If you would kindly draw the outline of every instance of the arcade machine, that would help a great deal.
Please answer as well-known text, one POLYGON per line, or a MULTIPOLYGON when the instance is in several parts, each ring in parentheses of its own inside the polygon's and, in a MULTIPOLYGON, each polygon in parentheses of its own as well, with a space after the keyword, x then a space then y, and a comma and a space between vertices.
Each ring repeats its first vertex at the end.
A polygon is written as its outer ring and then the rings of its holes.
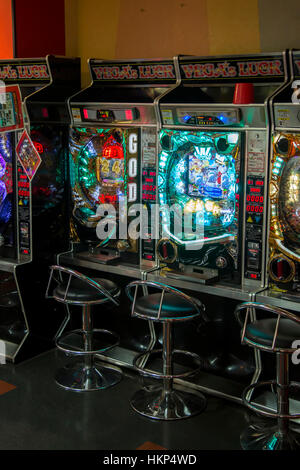
POLYGON ((45 295, 49 274, 49 265, 53 263, 56 253, 67 248, 69 234, 68 225, 68 204, 67 165, 69 122, 67 99, 69 95, 80 89, 80 60, 49 55, 45 58, 0 60, 0 67, 0 227, 0 362, 20 361, 49 347, 63 320, 62 312, 56 311, 56 307, 45 300, 45 295))
MULTIPOLYGON (((155 268, 154 240, 148 239, 148 224, 151 217, 151 206, 155 203, 156 191, 157 120, 155 103, 160 96, 176 85, 177 77, 173 60, 165 59, 118 61, 90 59, 89 66, 92 82, 90 86, 70 98, 69 104, 72 123, 70 141, 70 170, 72 201, 71 240, 71 251, 59 255, 59 263, 87 270, 93 275, 111 277, 122 286, 127 284, 131 279, 143 279, 147 270, 155 268), (141 270, 141 259, 145 260, 141 270)), ((133 334, 129 308, 125 307, 127 298, 122 299, 123 310, 128 311, 128 315, 122 313, 113 326, 114 331, 121 333, 121 353, 117 347, 107 354, 117 354, 118 362, 122 361, 122 336, 128 341, 138 335, 133 334), (124 326, 125 316, 128 320, 128 324, 124 326)), ((135 353, 129 352, 140 346, 129 344, 124 354, 129 355, 131 364, 135 353)), ((101 326, 108 316, 102 314, 101 326)))
MULTIPOLYGON (((299 206, 300 177, 299 170, 300 148, 300 98, 299 94, 300 76, 300 50, 288 50, 289 80, 273 96, 269 104, 271 119, 271 145, 269 157, 269 176, 267 254, 265 278, 265 284, 266 288, 256 295, 256 301, 283 308, 299 315, 300 288, 299 279, 300 269, 299 206)), ((266 386, 257 398, 257 402, 271 409, 275 409, 274 396, 266 386)), ((290 378, 294 383, 300 381, 299 370, 299 355, 297 351, 291 358, 289 370, 290 378)), ((271 364, 270 355, 266 354, 263 358, 264 367, 262 371, 267 374, 266 379, 274 378, 275 361, 271 364)), ((290 407, 292 413, 299 413, 300 407, 299 394, 295 393, 290 397, 290 407)), ((290 347, 299 347, 299 338, 295 338, 296 343, 290 347)))
MULTIPOLYGON (((242 387, 237 387, 237 383, 248 382, 257 372, 260 366, 258 356, 248 357, 240 346, 240 328, 233 316, 234 309, 238 302, 254 299, 256 293, 264 287, 265 275, 269 137, 269 99, 287 80, 286 53, 257 55, 206 58, 187 56, 179 56, 181 84, 163 96, 159 101, 160 130, 157 168, 158 178, 158 197, 160 205, 160 236, 155 248, 159 269, 148 274, 148 279, 164 282, 199 296, 206 306, 211 321, 200 329, 193 346, 204 360, 204 368, 208 374, 199 385, 199 389, 216 392, 225 396, 240 400, 242 387)), ((190 338, 189 347, 193 345, 192 332, 182 331, 177 333, 190 338)))
POLYGON ((300 96, 299 92, 300 82, 300 52, 295 50, 289 50, 290 79, 286 86, 275 95, 270 104, 272 119, 272 145, 270 156, 269 237, 269 252, 266 276, 267 289, 258 295, 259 300, 285 308, 299 311, 300 287, 299 281, 300 269, 300 230, 299 221, 300 199, 300 176, 299 171, 300 149, 300 96))

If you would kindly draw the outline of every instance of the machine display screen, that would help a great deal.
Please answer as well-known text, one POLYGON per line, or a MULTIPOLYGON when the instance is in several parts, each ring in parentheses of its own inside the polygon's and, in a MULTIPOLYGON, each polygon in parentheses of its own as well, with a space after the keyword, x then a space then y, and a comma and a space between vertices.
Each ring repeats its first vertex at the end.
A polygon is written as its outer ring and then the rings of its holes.
POLYGON ((118 197, 124 194, 124 151, 122 145, 117 142, 113 138, 109 138, 103 146, 101 155, 97 160, 96 164, 97 170, 97 179, 101 184, 101 194, 99 194, 99 201, 103 203, 117 203, 118 197))
MULTIPOLYGON (((237 224, 239 204, 239 187, 238 183, 240 167, 240 135, 236 132, 195 132, 163 130, 160 137, 161 150, 159 156, 159 202, 162 207, 171 207, 175 204, 181 207, 185 214, 190 213, 193 221, 190 229, 186 229, 184 234, 174 233, 172 227, 170 235, 175 241, 182 240, 188 243, 194 231, 193 226, 198 228, 201 223, 204 228, 203 240, 215 240, 235 237, 237 233, 237 224)), ((162 213, 162 220, 167 217, 162 213)))
POLYGON ((103 214, 99 215, 98 209, 102 204, 112 205, 118 218, 125 214, 127 206, 135 202, 138 196, 137 180, 138 174, 138 138, 136 129, 87 128, 77 127, 72 130, 70 150, 71 149, 70 159, 71 181, 73 201, 73 215, 78 223, 95 234, 97 225, 103 214))
POLYGON ((230 182, 234 184, 235 180, 235 169, 228 166, 228 163, 225 158, 213 152, 208 155, 200 156, 193 154, 188 156, 189 165, 188 178, 188 195, 196 197, 208 197, 214 199, 227 199, 230 194, 230 182))
POLYGON ((121 135, 104 132, 91 137, 80 150, 76 159, 73 173, 73 177, 76 181, 74 191, 81 195, 83 204, 86 208, 96 212, 98 204, 103 203, 116 204, 119 199, 124 193, 124 162, 125 154, 124 143, 121 135))

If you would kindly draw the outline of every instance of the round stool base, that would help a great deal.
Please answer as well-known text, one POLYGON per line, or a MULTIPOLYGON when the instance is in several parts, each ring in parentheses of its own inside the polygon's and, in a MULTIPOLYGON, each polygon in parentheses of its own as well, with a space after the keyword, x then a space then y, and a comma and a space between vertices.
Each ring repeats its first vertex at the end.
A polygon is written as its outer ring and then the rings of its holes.
POLYGON ((58 370, 55 377, 55 380, 57 384, 65 389, 79 392, 90 391, 94 391, 110 387, 120 382, 122 375, 120 372, 110 368, 100 366, 95 364, 91 367, 87 367, 83 362, 65 366, 58 370))
POLYGON ((147 390, 143 389, 136 392, 130 402, 133 409, 140 414, 153 419, 168 420, 172 420, 188 418, 202 412, 206 406, 206 400, 204 396, 191 394, 191 393, 174 390, 166 392, 162 389, 156 389, 154 390, 147 390))
POLYGON ((286 435, 281 435, 278 430, 278 426, 274 425, 273 427, 265 425, 266 426, 250 424, 246 430, 241 434, 240 439, 241 445, 244 450, 299 450, 300 446, 300 434, 296 433, 291 430, 290 429, 286 435))

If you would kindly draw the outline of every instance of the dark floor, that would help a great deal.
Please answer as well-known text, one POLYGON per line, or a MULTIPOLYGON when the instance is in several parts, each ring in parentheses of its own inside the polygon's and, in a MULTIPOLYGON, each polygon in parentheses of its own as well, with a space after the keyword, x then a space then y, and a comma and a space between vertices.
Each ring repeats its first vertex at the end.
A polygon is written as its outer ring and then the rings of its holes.
POLYGON ((152 420, 136 414, 129 406, 130 397, 140 386, 137 376, 133 373, 124 371, 124 377, 120 383, 108 389, 95 392, 81 393, 63 390, 54 381, 55 372, 61 362, 66 360, 55 349, 18 365, 6 364, 0 367, 0 450, 134 450, 139 448, 150 449, 183 450, 240 450, 239 435, 248 423, 248 411, 240 405, 209 396, 206 410, 202 414, 185 420, 166 422, 152 420), (15 387, 9 387, 7 383, 15 387))

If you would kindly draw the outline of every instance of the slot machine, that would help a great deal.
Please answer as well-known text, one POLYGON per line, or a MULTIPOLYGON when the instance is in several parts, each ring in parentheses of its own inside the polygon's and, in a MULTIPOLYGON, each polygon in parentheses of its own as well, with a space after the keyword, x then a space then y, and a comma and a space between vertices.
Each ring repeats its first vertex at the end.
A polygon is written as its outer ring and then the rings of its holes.
MULTIPOLYGON (((121 287, 125 287, 133 279, 144 279, 147 271, 156 268, 155 241, 149 238, 151 215, 155 214, 157 175, 157 99, 178 82, 173 59, 151 59, 109 60, 89 59, 91 85, 68 99, 72 123, 70 137, 71 236, 70 250, 59 255, 59 263, 76 268, 92 276, 110 278, 121 287)), ((120 335, 120 345, 105 353, 105 360, 131 367, 137 351, 151 343, 153 338, 153 328, 130 317, 130 302, 122 288, 121 307, 101 316, 101 328, 111 329, 120 335)))
POLYGON ((156 246, 157 269, 147 273, 147 279, 165 283, 199 297, 204 302, 209 321, 197 331, 182 327, 174 333, 182 350, 188 342, 190 349, 199 354, 203 361, 203 378, 195 378, 194 386, 200 390, 221 394, 240 400, 243 387, 259 372, 260 358, 256 353, 247 355, 240 344, 240 328, 233 315, 235 307, 239 302, 255 299, 255 294, 265 288, 267 245, 267 207, 270 135, 269 99, 288 81, 286 52, 243 56, 207 57, 179 56, 180 84, 158 100, 160 123, 157 169, 160 231, 156 246))
MULTIPOLYGON (((86 262, 93 263, 93 268, 103 270, 105 265, 114 267, 115 271, 128 273, 131 269, 134 276, 140 276, 141 259, 145 261, 145 267, 153 267, 155 260, 155 250, 154 241, 141 236, 136 229, 137 225, 137 205, 149 206, 155 202, 156 192, 157 121, 155 103, 159 96, 177 83, 173 60, 147 60, 113 61, 90 59, 89 65, 92 82, 91 86, 70 98, 70 110, 72 118, 72 124, 70 144, 70 166, 72 201, 72 224, 73 258, 61 259, 83 266, 86 262)), ((141 223, 147 233, 148 225, 148 212, 141 223)))
POLYGON ((159 100, 161 127, 159 138, 158 171, 158 196, 160 204, 160 238, 157 243, 156 250, 160 268, 160 276, 199 284, 198 289, 205 284, 204 291, 211 284, 221 289, 227 286, 236 290, 237 299, 243 289, 246 296, 264 287, 265 278, 266 198, 268 182, 269 122, 268 101, 273 94, 286 80, 287 68, 284 54, 261 55, 202 58, 192 57, 178 57, 182 83, 159 100), (238 89, 250 90, 250 94, 237 98, 238 89))
MULTIPOLYGON (((300 50, 290 50, 286 52, 289 71, 288 78, 284 84, 272 97, 269 103, 271 122, 271 144, 269 158, 269 177, 267 251, 265 289, 256 294, 256 301, 288 310, 297 315, 299 314, 300 289, 299 279, 300 255, 299 220, 299 206, 300 176, 299 172, 300 150, 300 98, 299 94, 300 76, 300 50)), ((292 355, 289 365, 289 374, 291 382, 299 383, 299 362, 297 354, 292 355)), ((257 402, 274 409, 270 392, 266 389, 261 391, 257 398, 257 402)), ((272 377, 276 362, 267 355, 263 356, 265 376, 269 374, 268 378, 272 377)), ((292 413, 299 413, 300 406, 299 397, 295 393, 290 400, 292 413)), ((295 344, 291 344, 291 347, 298 347, 299 339, 295 337, 295 344)))
POLYGON ((272 119, 272 145, 270 155, 270 183, 269 206, 269 231, 268 235, 269 247, 266 277, 266 284, 269 288, 261 293, 259 297, 262 301, 273 303, 279 306, 298 310, 298 304, 300 297, 299 271, 300 261, 299 199, 300 183, 299 165, 300 153, 300 98, 299 94, 300 80, 300 52, 296 50, 289 50, 289 56, 290 78, 285 87, 274 96, 270 104, 272 119))
POLYGON ((0 361, 20 361, 49 347, 63 320, 61 314, 55 311, 55 306, 50 306, 44 298, 49 275, 49 265, 53 263, 57 252, 67 249, 69 236, 67 165, 69 126, 70 122, 67 103, 68 95, 80 89, 80 60, 49 55, 45 58, 0 60, 0 185, 1 191, 0 212, 0 361))

